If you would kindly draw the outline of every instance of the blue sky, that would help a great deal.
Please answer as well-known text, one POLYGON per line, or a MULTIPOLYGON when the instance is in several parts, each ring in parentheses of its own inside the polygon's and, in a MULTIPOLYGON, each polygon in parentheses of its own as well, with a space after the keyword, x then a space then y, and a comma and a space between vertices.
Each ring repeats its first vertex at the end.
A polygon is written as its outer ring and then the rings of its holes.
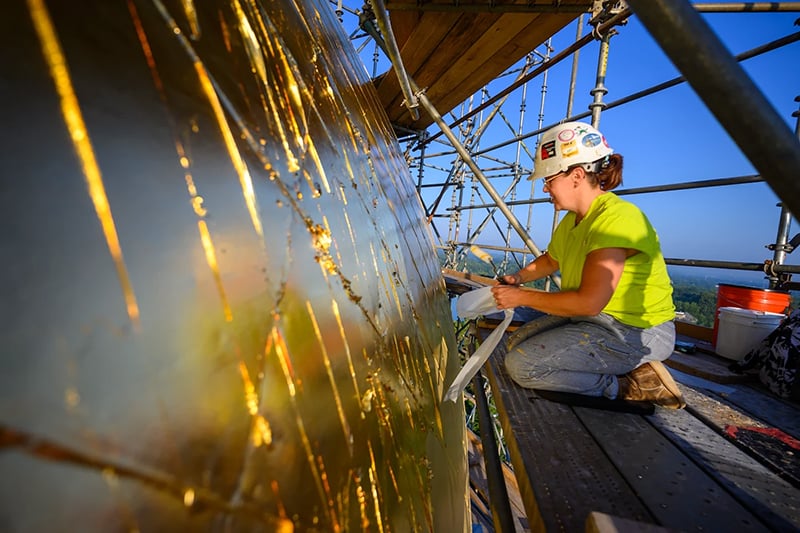
MULTIPOLYGON (((603 113, 599 127, 615 150, 625 156, 624 188, 629 188, 732 177, 757 173, 687 83, 666 90, 603 113)), ((764 246, 775 241, 780 213, 779 200, 766 183, 761 183, 625 197, 641 207, 659 232, 665 257, 752 262, 760 262, 773 256, 764 246)), ((606 86, 609 92, 603 99, 610 102, 670 79, 680 74, 636 18, 632 16, 611 40, 606 86)), ((800 42, 740 63, 794 132, 797 119, 791 116, 800 106, 793 99, 800 94, 800 42)), ((721 13, 702 15, 733 54, 738 54, 800 30, 794 23, 800 13, 721 13)), ((568 59, 550 69, 544 108, 544 125, 564 119, 572 61, 568 59)), ((589 91, 594 85, 599 44, 595 41, 581 50, 573 113, 585 112, 592 99, 589 91)), ((540 249, 548 245, 553 213, 551 205, 536 204, 532 216, 532 237, 540 249)), ((541 76, 529 84, 524 132, 535 131, 538 118, 541 76)), ((576 23, 572 23, 553 38, 552 46, 557 53, 575 40, 576 23)), ((512 136, 498 120, 481 142, 487 148, 512 136)), ((515 94, 508 100, 513 104, 504 108, 510 121, 516 126, 519 95, 515 94)), ((478 239, 478 243, 500 244, 499 234, 486 230, 478 239)), ((490 85, 491 97, 512 82, 508 77, 490 85)), ((513 146, 492 154, 513 161, 513 146)), ((513 209, 524 225, 528 217, 526 206, 513 209)), ((800 264, 800 249, 786 258, 789 264, 800 264)), ((530 191, 525 184, 518 189, 518 200, 529 196, 530 191)), ((790 237, 800 231, 796 217, 792 222, 790 237)), ((500 192, 506 187, 502 178, 492 182, 500 192)), ((527 149, 533 154, 536 138, 526 140, 527 149)), ((447 222, 440 219, 438 228, 445 236, 447 232, 447 222)), ((542 197, 541 182, 536 182, 534 197, 542 197)), ((532 161, 525 155, 520 163, 530 169, 532 161)), ((512 230, 512 245, 523 246, 512 230)), ((474 226, 484 216, 476 212, 474 226)), ((481 167, 491 166, 488 161, 479 161, 481 167)), ((496 217, 505 230, 501 214, 496 217)), ((443 203, 449 204, 449 192, 443 203)))

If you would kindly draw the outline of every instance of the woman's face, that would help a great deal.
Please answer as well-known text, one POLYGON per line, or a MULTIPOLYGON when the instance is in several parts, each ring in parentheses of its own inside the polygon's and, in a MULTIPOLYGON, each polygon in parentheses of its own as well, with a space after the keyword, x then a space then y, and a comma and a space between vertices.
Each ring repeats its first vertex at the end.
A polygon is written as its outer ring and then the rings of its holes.
POLYGON ((572 169, 560 172, 544 179, 543 186, 543 190, 550 195, 552 203, 553 203, 556 209, 569 209, 568 205, 564 205, 564 201, 567 200, 566 195, 571 188, 567 185, 571 182, 562 178, 568 177, 572 173, 572 169))

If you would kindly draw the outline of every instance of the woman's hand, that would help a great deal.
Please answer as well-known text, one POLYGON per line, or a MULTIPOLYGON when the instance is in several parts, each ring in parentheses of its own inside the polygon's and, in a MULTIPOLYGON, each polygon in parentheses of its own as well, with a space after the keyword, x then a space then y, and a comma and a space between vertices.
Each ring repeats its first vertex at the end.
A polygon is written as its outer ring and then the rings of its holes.
POLYGON ((522 277, 518 272, 513 274, 503 275, 498 278, 501 284, 510 285, 521 285, 523 282, 522 277))
POLYGON ((533 289, 522 288, 514 285, 496 285, 491 288, 496 305, 500 309, 507 309, 522 306, 531 306, 530 299, 533 292, 540 292, 533 289))

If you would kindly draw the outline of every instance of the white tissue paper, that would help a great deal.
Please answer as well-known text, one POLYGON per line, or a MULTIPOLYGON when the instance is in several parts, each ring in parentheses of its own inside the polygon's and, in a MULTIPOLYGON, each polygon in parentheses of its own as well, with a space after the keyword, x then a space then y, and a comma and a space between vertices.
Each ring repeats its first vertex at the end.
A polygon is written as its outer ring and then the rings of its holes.
MULTIPOLYGON (((491 354, 509 325, 514 315, 513 309, 505 309, 504 314, 504 319, 484 341, 467 361, 461 369, 445 395, 444 400, 455 402, 460 394, 491 354)), ((462 294, 456 301, 456 312, 460 318, 472 319, 482 315, 495 313, 499 311, 494 300, 490 287, 485 287, 462 294)))

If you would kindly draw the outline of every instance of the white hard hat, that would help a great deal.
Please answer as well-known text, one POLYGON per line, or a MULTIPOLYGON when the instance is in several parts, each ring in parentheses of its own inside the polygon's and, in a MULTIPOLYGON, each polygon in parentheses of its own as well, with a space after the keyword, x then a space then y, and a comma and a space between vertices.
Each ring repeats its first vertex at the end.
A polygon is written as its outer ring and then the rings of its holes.
MULTIPOLYGON (((543 133, 535 152, 534 171, 529 177, 531 180, 548 177, 567 170, 571 167, 581 164, 593 164, 605 158, 613 153, 604 136, 591 125, 580 122, 568 122, 555 126, 543 133)), ((595 171, 595 166, 587 167, 587 171, 595 171)))

